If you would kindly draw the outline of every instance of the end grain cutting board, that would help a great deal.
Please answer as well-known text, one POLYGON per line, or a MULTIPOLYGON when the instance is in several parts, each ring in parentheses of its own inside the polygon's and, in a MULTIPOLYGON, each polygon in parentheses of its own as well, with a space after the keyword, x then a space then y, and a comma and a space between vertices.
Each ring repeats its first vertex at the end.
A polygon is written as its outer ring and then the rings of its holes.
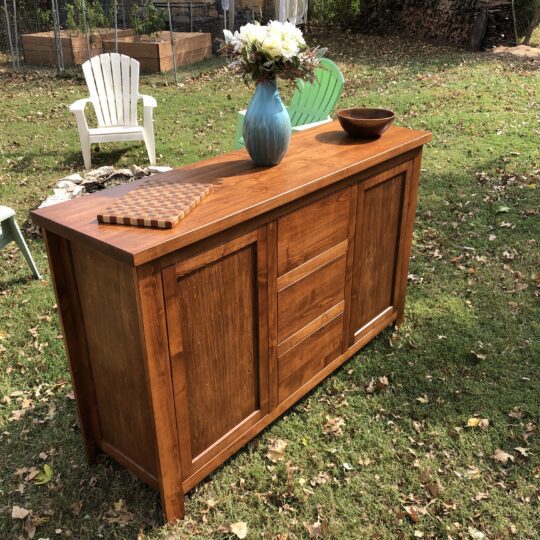
POLYGON ((123 196, 102 212, 97 215, 99 223, 130 225, 136 226, 168 229, 173 227, 204 199, 211 191, 213 187, 211 183, 183 181, 168 179, 148 179, 137 188, 123 196))

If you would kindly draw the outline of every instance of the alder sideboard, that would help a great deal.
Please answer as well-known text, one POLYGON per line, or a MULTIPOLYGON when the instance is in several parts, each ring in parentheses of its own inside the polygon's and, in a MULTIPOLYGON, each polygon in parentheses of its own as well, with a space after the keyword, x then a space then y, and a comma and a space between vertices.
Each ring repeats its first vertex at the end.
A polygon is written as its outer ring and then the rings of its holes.
POLYGON ((169 178, 212 181, 215 191, 173 229, 161 230, 98 223, 95 214, 138 185, 138 181, 33 212, 31 219, 43 229, 69 360, 87 458, 92 463, 98 450, 106 453, 160 492, 166 520, 184 517, 184 495, 386 327, 403 319, 422 147, 432 139, 430 133, 392 126, 378 141, 350 139, 335 122, 294 135, 286 158, 274 168, 256 168, 243 149, 161 174, 169 178))

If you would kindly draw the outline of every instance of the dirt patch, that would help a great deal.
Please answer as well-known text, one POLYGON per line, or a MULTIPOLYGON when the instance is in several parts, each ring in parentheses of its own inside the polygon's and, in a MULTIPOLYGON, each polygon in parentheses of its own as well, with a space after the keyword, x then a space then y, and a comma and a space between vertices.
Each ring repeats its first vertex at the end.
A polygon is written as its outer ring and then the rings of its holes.
POLYGON ((493 51, 494 54, 509 54, 517 57, 526 58, 535 58, 540 59, 540 48, 533 47, 524 45, 517 45, 519 46, 510 47, 502 46, 496 47, 493 51))

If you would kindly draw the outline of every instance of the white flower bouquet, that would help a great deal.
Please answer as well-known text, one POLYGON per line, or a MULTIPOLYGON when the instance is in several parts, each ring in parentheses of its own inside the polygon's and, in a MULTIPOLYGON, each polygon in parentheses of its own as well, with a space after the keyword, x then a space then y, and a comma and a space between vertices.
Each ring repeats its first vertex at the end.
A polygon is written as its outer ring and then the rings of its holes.
POLYGON ((315 69, 318 65, 318 60, 326 51, 319 48, 310 49, 307 45, 300 29, 288 22, 271 21, 268 25, 262 26, 258 23, 250 23, 243 26, 234 34, 228 30, 224 30, 225 39, 220 50, 228 55, 232 56, 234 60, 230 65, 237 74, 241 75, 246 79, 250 78, 257 82, 278 77, 285 79, 299 79, 313 81, 315 69))

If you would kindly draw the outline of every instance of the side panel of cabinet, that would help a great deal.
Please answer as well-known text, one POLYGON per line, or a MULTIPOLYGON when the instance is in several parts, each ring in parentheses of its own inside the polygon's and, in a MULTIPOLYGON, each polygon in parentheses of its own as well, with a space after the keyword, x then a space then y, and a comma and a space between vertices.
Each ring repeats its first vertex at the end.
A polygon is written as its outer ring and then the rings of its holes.
POLYGON ((397 314, 399 271, 402 266, 403 243, 409 240, 406 238, 409 195, 412 180, 413 162, 407 162, 359 183, 357 210, 350 313, 349 346, 377 327, 387 325, 390 320, 395 320, 397 314))
POLYGON ((163 270, 173 379, 183 476, 187 478, 195 472, 264 416, 268 410, 268 367, 267 292, 266 229, 260 229, 163 270))

